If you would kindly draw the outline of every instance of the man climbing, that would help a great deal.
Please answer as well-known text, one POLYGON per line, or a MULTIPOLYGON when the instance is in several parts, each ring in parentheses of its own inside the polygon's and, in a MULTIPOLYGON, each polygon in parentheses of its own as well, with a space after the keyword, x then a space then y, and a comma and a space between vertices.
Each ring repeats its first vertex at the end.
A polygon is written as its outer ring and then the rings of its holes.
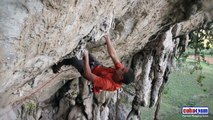
POLYGON ((106 41, 108 53, 110 56, 114 64, 115 68, 111 68, 105 67, 98 62, 94 56, 87 52, 89 51, 85 50, 84 55, 84 61, 82 60, 78 60, 78 58, 77 57, 73 57, 69 59, 65 59, 57 64, 54 64, 52 67, 54 73, 57 73, 63 65, 71 65, 75 67, 83 77, 90 81, 94 84, 94 91, 95 93, 99 93, 101 90, 112 91, 119 89, 122 85, 122 83, 127 84, 131 83, 134 79, 134 74, 132 69, 126 67, 122 64, 117 56, 116 52, 112 45, 112 43, 108 35, 104 36, 104 37, 106 41))

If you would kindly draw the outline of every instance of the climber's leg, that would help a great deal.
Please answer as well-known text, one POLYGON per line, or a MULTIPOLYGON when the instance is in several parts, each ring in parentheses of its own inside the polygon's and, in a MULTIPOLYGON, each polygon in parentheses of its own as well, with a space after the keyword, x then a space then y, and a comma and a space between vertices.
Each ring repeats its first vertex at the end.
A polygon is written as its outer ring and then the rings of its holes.
POLYGON ((66 60, 66 65, 69 65, 67 64, 71 65, 76 68, 81 75, 84 76, 84 69, 83 64, 83 60, 80 60, 76 57, 72 57, 72 58, 67 61, 66 60))
MULTIPOLYGON (((65 65, 71 65, 75 67, 83 77, 84 75, 84 61, 82 60, 80 60, 76 57, 71 57, 73 58, 66 60, 65 58, 65 65)), ((97 66, 100 65, 100 64, 93 55, 89 53, 89 62, 91 70, 97 66)))
MULTIPOLYGON (((53 72, 56 73, 58 72, 63 65, 71 65, 75 67, 83 77, 84 75, 84 73, 83 60, 80 60, 76 57, 72 57, 72 58, 61 60, 63 61, 59 62, 58 63, 53 65, 52 68, 53 72)), ((91 69, 91 70, 97 66, 101 64, 97 61, 97 60, 93 55, 89 53, 89 62, 91 69)))
POLYGON ((79 72, 82 76, 84 72, 83 69, 83 61, 82 60, 78 60, 77 57, 73 57, 71 58, 62 60, 62 61, 58 63, 53 65, 52 68, 53 72, 56 73, 58 72, 63 65, 71 65, 75 67, 79 72))
POLYGON ((101 65, 99 61, 90 53, 89 54, 89 60, 90 68, 92 69, 99 65, 101 65))

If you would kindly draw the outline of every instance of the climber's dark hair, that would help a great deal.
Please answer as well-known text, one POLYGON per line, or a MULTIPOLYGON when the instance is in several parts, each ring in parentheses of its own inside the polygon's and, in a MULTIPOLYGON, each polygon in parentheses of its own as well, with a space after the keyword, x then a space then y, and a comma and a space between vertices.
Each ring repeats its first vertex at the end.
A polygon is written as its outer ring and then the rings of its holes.
POLYGON ((125 84, 129 84, 134 81, 135 76, 133 71, 130 67, 127 71, 128 72, 123 73, 123 78, 122 82, 125 84))

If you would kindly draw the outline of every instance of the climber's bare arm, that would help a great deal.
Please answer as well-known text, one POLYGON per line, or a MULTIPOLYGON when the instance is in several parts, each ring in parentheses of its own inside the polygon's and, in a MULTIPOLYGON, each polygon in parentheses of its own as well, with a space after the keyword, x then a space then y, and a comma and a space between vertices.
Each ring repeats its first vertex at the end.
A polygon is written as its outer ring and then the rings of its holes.
POLYGON ((89 59, 88 52, 89 51, 85 50, 84 55, 84 73, 86 77, 89 81, 94 82, 94 81, 97 76, 91 72, 91 69, 89 65, 89 59))
POLYGON ((114 64, 119 63, 120 63, 120 61, 117 55, 116 51, 113 46, 111 41, 108 35, 105 35, 104 37, 106 41, 108 53, 112 59, 114 64))

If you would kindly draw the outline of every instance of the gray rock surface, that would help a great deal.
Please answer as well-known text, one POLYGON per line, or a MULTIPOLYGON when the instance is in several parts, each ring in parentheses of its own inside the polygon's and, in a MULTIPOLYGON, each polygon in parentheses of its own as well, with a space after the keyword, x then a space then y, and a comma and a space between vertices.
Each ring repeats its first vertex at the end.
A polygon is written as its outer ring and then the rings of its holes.
POLYGON ((196 1, 192 0, 121 0, 109 0, 105 1, 95 0, 0 0, 0 120, 15 119, 42 119, 46 120, 59 119, 79 120, 90 119, 96 120, 133 118, 138 119, 137 115, 140 111, 141 106, 147 106, 151 107, 155 106, 158 101, 159 91, 166 82, 172 67, 174 55, 183 47, 187 47, 187 37, 179 37, 186 36, 191 31, 196 28, 203 25, 212 20, 213 14, 213 0, 200 0, 196 1), (134 69, 136 81, 130 87, 124 86, 123 92, 103 92, 99 95, 94 95, 91 90, 91 84, 84 80, 79 80, 80 74, 73 67, 69 66, 63 67, 61 71, 57 74, 52 73, 51 67, 54 63, 75 55, 81 58, 81 52, 85 47, 96 56, 98 60, 107 66, 113 65, 107 54, 102 36, 109 32, 118 55, 124 64, 134 69), (124 98, 128 98, 128 104, 123 104, 124 98), (64 89, 64 91, 59 90, 64 89))

